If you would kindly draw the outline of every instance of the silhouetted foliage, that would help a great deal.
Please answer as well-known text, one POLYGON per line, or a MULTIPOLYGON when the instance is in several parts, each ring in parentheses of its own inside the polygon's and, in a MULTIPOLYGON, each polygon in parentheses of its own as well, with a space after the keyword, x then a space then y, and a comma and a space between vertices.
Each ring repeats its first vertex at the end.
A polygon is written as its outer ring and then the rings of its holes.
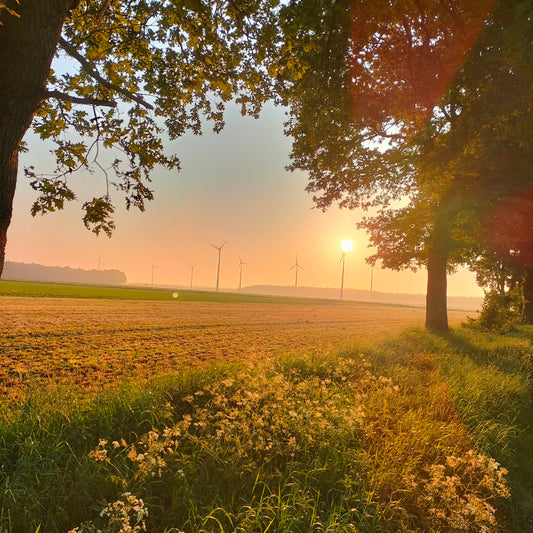
POLYGON ((428 268, 427 326, 437 331, 446 331, 446 272, 467 261, 471 250, 481 242, 480 221, 488 209, 533 185, 530 166, 533 132, 530 96, 533 83, 532 46, 533 6, 528 0, 489 1, 368 1, 358 2, 352 11, 347 1, 325 5, 290 1, 285 24, 286 39, 299 43, 293 45, 306 68, 303 75, 287 82, 286 100, 291 109, 286 132, 295 138, 290 168, 309 172, 309 188, 318 207, 325 209, 335 203, 347 208, 377 209, 358 225, 368 230, 377 252, 369 261, 379 260, 386 268, 428 268))
POLYGON ((512 290, 503 294, 496 291, 490 291, 486 293, 480 314, 477 319, 469 319, 468 325, 477 329, 490 332, 503 333, 513 330, 520 321, 522 313, 522 295, 518 287, 512 290))

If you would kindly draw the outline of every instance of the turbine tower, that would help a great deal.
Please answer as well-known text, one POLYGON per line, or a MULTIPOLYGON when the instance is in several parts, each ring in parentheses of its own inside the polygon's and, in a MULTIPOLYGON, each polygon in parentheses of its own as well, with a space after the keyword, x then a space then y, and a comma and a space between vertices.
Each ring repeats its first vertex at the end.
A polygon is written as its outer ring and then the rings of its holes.
POLYGON ((239 288, 237 289, 241 290, 242 284, 242 277, 243 265, 248 264, 244 262, 243 262, 240 256, 239 254, 239 264, 236 268, 240 269, 239 280, 239 288))
POLYGON ((188 265, 191 269, 190 286, 191 290, 193 287, 193 281, 194 269, 196 265, 197 264, 190 264, 188 265))
POLYGON ((156 266, 153 264, 152 263, 151 270, 151 285, 154 285, 154 273, 156 269, 156 266))
POLYGON ((298 257, 296 253, 296 260, 294 265, 288 269, 290 270, 295 269, 295 283, 294 285, 296 289, 298 286, 298 271, 299 269, 303 269, 300 264, 299 266, 298 260, 298 257))
POLYGON ((345 258, 346 254, 344 251, 339 262, 339 266, 342 262, 342 273, 341 277, 340 296, 340 300, 343 300, 344 290, 344 282, 345 262, 345 258))
POLYGON ((343 300, 344 292, 344 281, 345 265, 345 261, 346 253, 350 251, 354 246, 352 240, 347 239, 342 241, 340 245, 342 251, 342 255, 339 264, 342 263, 342 271, 340 291, 340 300, 343 300))
POLYGON ((224 247, 227 242, 226 240, 222 245, 218 246, 211 244, 211 246, 218 250, 218 262, 217 273, 216 288, 216 292, 220 291, 219 290, 219 275, 220 271, 221 251, 223 247, 224 247))

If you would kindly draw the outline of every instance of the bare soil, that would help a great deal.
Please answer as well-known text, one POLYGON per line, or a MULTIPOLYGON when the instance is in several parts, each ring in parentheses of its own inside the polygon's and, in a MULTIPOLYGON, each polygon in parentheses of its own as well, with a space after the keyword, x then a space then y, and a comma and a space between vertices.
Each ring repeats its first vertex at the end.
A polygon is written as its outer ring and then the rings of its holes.
MULTIPOLYGON (((135 378, 147 379, 215 361, 242 360, 286 352, 338 350, 361 344, 367 339, 397 332, 408 327, 423 325, 425 310, 418 308, 381 306, 349 302, 305 303, 300 304, 167 302, 16 297, 0 297, 0 394, 13 398, 27 385, 43 382, 70 383, 91 390, 107 387, 120 380, 135 378)), ((467 313, 454 311, 450 313, 450 323, 464 320, 467 313)))

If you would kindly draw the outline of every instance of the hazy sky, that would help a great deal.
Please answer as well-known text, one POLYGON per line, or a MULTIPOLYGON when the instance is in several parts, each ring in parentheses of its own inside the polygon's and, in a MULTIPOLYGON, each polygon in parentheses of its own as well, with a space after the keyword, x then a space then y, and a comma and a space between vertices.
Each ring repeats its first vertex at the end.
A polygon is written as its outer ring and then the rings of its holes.
MULTIPOLYGON (((154 171, 152 187, 156 197, 144 213, 125 210, 118 195, 115 199, 117 228, 111 240, 104 235, 96 236, 85 229, 81 220, 81 205, 86 200, 105 193, 104 177, 97 173, 81 176, 76 180, 78 200, 69 204, 64 211, 33 218, 28 211, 36 195, 23 175, 23 166, 31 164, 44 172, 50 169, 48 157, 49 146, 28 137, 30 152, 21 156, 13 220, 8 235, 7 260, 89 269, 96 268, 99 257, 102 269, 121 269, 131 283, 150 283, 154 264, 154 284, 189 286, 192 264, 194 264, 194 287, 213 288, 216 282, 217 252, 210 244, 218 246, 227 241, 221 256, 220 288, 237 289, 239 281, 239 255, 245 263, 243 270, 243 286, 258 284, 294 285, 294 270, 288 270, 295 262, 296 253, 301 267, 298 283, 303 286, 336 287, 340 285, 340 241, 352 238, 356 247, 346 255, 345 288, 370 289, 370 271, 363 258, 371 253, 364 233, 354 227, 362 213, 332 208, 325 213, 314 209, 311 195, 305 192, 306 176, 301 173, 289 173, 283 169, 289 160, 290 140, 282 135, 283 110, 268 106, 259 120, 241 117, 234 109, 228 112, 225 129, 218 136, 207 131, 201 136, 188 136, 168 144, 167 149, 181 157, 181 172, 154 171)), ((373 289, 384 292, 425 293, 426 273, 397 272, 375 269, 373 289)), ((483 292, 476 286, 473 274, 463 270, 449 278, 449 295, 481 296, 483 292)))

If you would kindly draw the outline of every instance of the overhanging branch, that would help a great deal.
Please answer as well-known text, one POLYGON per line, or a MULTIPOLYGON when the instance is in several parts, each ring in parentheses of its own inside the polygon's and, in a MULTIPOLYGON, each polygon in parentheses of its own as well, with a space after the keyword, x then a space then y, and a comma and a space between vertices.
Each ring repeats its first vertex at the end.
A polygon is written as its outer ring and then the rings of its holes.
POLYGON ((68 54, 79 62, 86 73, 102 85, 110 90, 114 91, 131 100, 136 102, 144 107, 148 109, 153 109, 153 106, 152 106, 139 96, 127 90, 112 83, 100 75, 81 54, 77 51, 75 47, 60 36, 60 45, 68 54))
POLYGON ((117 105, 115 101, 109 100, 104 100, 96 98, 84 97, 79 97, 60 92, 61 91, 49 91, 45 93, 45 98, 54 98, 62 101, 69 102, 77 104, 98 106, 109 107, 116 107, 117 105))
POLYGON ((97 22, 99 23, 102 19, 105 13, 109 7, 111 0, 106 0, 100 9, 97 16, 96 21, 97 22))

